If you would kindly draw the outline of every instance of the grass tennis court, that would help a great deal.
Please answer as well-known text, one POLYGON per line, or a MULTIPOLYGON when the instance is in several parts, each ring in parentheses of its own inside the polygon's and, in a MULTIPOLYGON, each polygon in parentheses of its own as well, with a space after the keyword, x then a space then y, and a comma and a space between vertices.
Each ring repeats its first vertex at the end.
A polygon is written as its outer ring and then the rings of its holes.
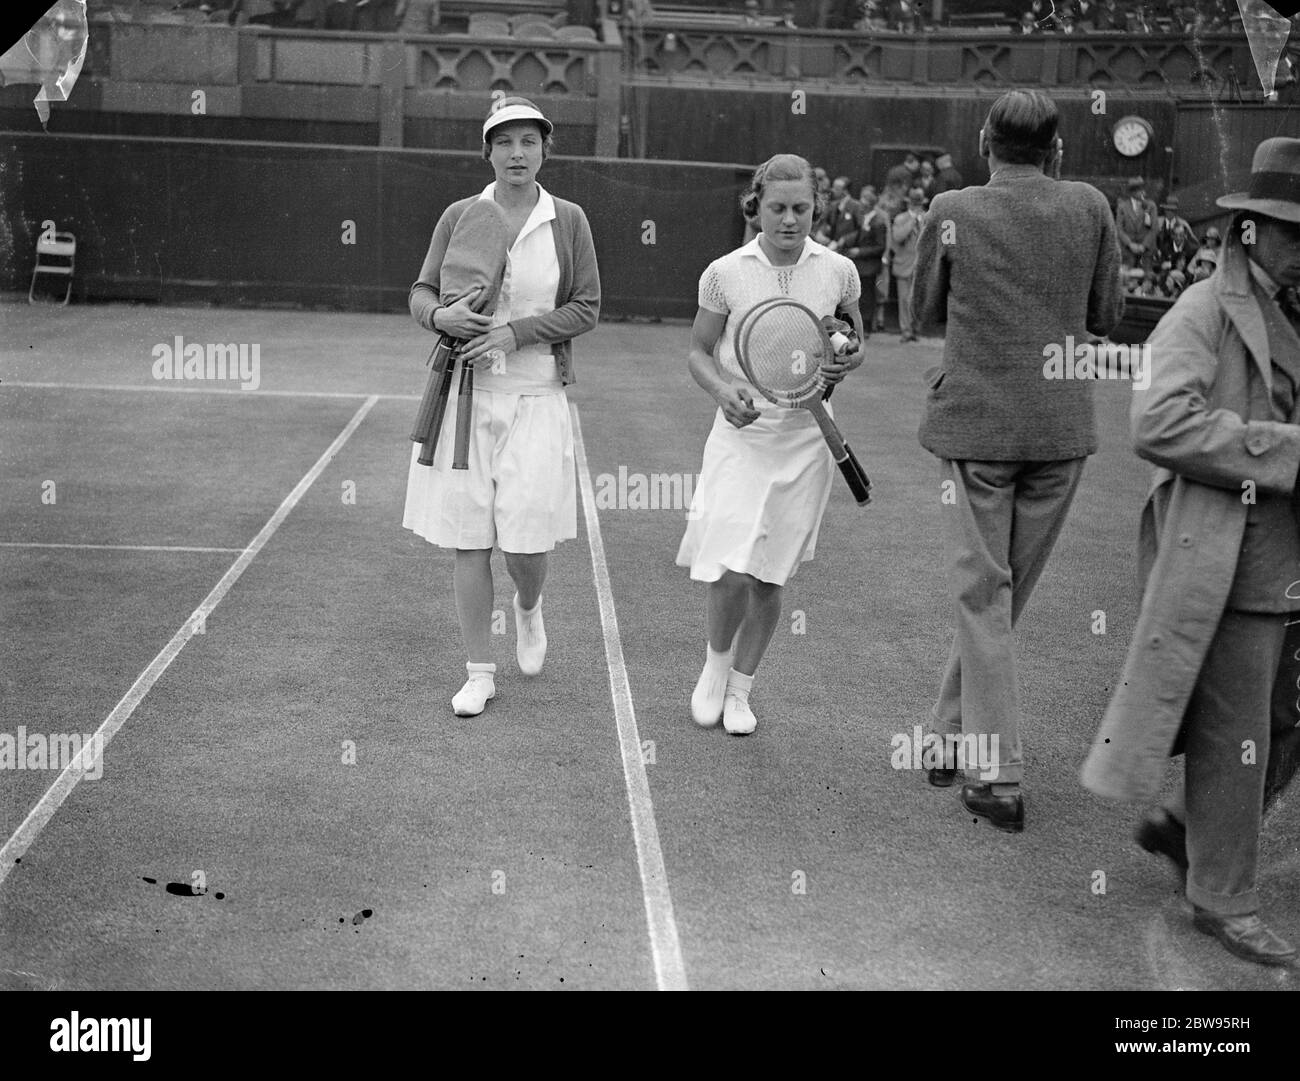
MULTIPOLYGON (((924 724, 949 642, 937 464, 915 441, 926 368, 940 359, 937 339, 906 347, 883 335, 835 396, 836 418, 874 484, 874 505, 860 511, 837 476, 815 560, 790 581, 782 624, 753 686, 759 731, 745 740, 693 725, 687 703, 702 658, 704 589, 673 564, 686 509, 591 506, 602 478, 695 475, 713 408, 686 373, 687 326, 607 324, 575 343, 575 406, 590 480, 577 538, 556 550, 546 590, 550 650, 543 674, 528 681, 515 670, 509 581, 497 556, 498 696, 478 718, 455 719, 448 701, 465 676, 451 594, 451 558, 400 528, 411 427, 431 342, 406 316, 108 306, 55 309, 0 303, 0 660, 0 733, 93 733, 110 721, 100 777, 59 789, 59 769, 0 769, 0 988, 788 988, 1295 989, 1296 973, 1239 962, 1193 928, 1170 871, 1130 843, 1135 811, 1088 796, 1076 775, 1123 658, 1137 605, 1133 548, 1148 469, 1127 450, 1127 384, 1098 386, 1103 450, 1091 460, 1067 528, 1019 630, 1026 751, 1027 832, 1007 836, 966 815, 954 794, 890 766, 892 737, 924 724), (154 380, 152 348, 175 339, 260 345, 260 385, 154 380)), ((1281 935, 1300 936, 1300 829, 1291 795, 1268 821, 1262 839, 1262 900, 1281 935)))

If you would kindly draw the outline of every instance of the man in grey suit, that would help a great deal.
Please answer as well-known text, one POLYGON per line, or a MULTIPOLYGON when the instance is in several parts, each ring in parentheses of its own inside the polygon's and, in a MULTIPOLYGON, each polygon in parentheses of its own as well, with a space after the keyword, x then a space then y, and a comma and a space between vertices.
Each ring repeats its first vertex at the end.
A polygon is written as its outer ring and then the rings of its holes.
POLYGON ((1115 214, 1122 250, 1123 265, 1126 269, 1140 266, 1144 270, 1152 269, 1159 227, 1159 212, 1155 202, 1146 197, 1145 181, 1140 177, 1134 177, 1127 183, 1128 196, 1117 201, 1115 214))
POLYGON ((925 196, 921 188, 913 187, 907 195, 908 204, 906 209, 895 217, 891 226, 891 263, 892 273, 897 286, 898 314, 901 336, 900 341, 905 343, 917 340, 913 316, 913 277, 915 269, 918 241, 925 218, 925 196))
MULTIPOLYGON (((941 502, 956 624, 952 648, 933 713, 933 731, 947 747, 997 746, 996 763, 980 764, 988 783, 963 785, 961 798, 969 810, 1009 833, 1024 829, 1018 694, 1012 630, 1049 558, 1077 488, 1086 458, 1097 450, 1092 381, 1049 377, 1054 356, 1076 371, 1075 349, 1110 331, 1121 317, 1120 252, 1109 204, 1100 192, 1086 183, 1059 181, 1058 109, 1043 92, 1015 90, 997 99, 980 131, 980 153, 989 160, 989 182, 935 196, 919 240, 913 300, 921 324, 948 322, 943 364, 926 375, 930 387, 919 434, 922 445, 942 460, 941 502)), ((955 783, 959 763, 946 756, 942 767, 929 770, 929 781, 942 788, 955 783)))

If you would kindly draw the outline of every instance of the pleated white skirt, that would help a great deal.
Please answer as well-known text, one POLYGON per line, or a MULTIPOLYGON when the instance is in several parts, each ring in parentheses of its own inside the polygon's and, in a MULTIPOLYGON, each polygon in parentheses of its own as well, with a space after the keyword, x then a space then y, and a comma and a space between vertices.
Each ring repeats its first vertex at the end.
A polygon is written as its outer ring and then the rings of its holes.
POLYGON ((779 408, 763 402, 761 417, 741 430, 730 425, 719 408, 704 450, 702 469, 676 563, 689 569, 691 579, 708 582, 719 580, 725 570, 752 575, 762 581, 782 585, 796 572, 800 563, 813 559, 820 525, 830 493, 834 463, 816 421, 807 410, 779 408))

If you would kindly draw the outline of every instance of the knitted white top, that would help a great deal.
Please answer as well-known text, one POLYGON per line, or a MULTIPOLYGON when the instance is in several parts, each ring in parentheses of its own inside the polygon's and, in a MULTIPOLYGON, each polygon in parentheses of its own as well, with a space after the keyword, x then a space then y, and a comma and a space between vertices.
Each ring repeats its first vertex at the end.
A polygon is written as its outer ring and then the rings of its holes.
POLYGON ((807 238, 798 262, 790 266, 774 266, 763 251, 758 236, 752 241, 710 263, 699 281, 698 303, 701 308, 728 317, 717 347, 717 358, 723 370, 740 383, 748 385, 735 354, 734 337, 736 328, 750 310, 763 301, 780 296, 789 297, 807 306, 819 317, 834 314, 837 307, 857 303, 861 292, 860 277, 851 260, 807 238))

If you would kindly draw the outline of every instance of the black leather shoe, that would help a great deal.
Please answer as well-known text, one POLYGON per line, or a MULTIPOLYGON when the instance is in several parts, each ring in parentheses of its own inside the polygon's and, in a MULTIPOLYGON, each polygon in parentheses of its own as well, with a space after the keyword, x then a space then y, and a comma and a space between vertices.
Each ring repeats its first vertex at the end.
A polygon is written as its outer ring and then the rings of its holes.
POLYGON ((1165 856, 1173 863, 1185 888, 1189 865, 1187 855, 1185 827, 1162 808, 1148 813, 1135 831, 1134 840, 1144 850, 1151 854, 1165 856))
POLYGON ((1257 914, 1220 916, 1198 907, 1194 909, 1194 926, 1199 930, 1216 938, 1233 954, 1243 959, 1259 964, 1279 966, 1290 965, 1296 957, 1297 949, 1266 926, 1257 914))
POLYGON ((959 771, 955 769, 941 768, 931 768, 926 771, 927 782, 934 787, 943 788, 951 787, 955 783, 959 771))
POLYGON ((1022 795, 994 795, 989 784, 964 784, 961 790, 961 800, 965 807, 975 815, 986 818, 992 825, 1006 832, 1021 832, 1024 828, 1024 806, 1022 795))

